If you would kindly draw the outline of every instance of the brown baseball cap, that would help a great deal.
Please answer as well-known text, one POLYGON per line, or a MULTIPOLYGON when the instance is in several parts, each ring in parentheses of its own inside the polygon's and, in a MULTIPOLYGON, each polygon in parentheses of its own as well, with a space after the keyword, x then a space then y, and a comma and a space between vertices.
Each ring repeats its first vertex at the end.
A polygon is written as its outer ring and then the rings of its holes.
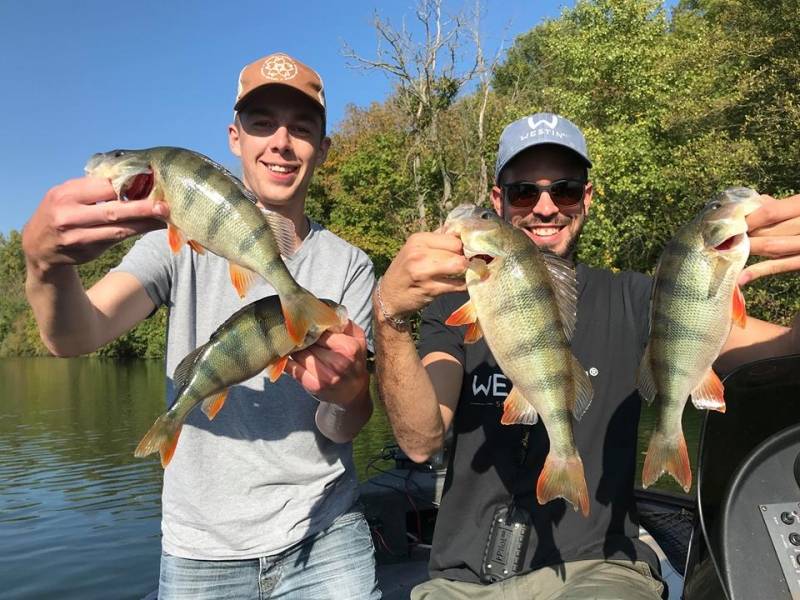
POLYGON ((240 73, 234 110, 238 111, 246 97, 260 87, 277 84, 291 87, 299 91, 307 96, 320 106, 324 120, 325 114, 325 99, 322 79, 317 72, 298 60, 284 53, 274 53, 257 60, 245 66, 240 73))

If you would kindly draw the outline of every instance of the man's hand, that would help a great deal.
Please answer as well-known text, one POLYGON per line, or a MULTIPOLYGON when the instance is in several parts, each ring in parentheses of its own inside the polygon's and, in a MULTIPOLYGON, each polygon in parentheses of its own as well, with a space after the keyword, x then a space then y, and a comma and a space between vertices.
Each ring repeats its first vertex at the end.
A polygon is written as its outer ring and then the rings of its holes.
POLYGON ((435 297, 449 292, 464 291, 466 287, 464 276, 469 262, 464 256, 461 240, 455 235, 442 233, 438 230, 430 233, 417 233, 410 236, 393 261, 382 278, 380 291, 383 309, 390 317, 401 317, 426 307, 435 297))
POLYGON ((293 353, 286 365, 285 372, 298 381, 304 388, 323 402, 331 403, 348 410, 353 404, 364 401, 364 395, 368 397, 369 377, 366 366, 366 341, 364 331, 350 320, 341 333, 325 332, 315 344, 299 352, 293 353))
POLYGON ((96 258, 112 245, 129 237, 164 227, 169 211, 165 204, 146 201, 136 201, 124 202, 116 200, 115 193, 109 181, 101 178, 85 177, 71 180, 50 189, 23 231, 22 246, 27 259, 28 269, 43 273, 53 266, 82 264, 96 258))
POLYGON ((800 194, 782 199, 777 199, 765 195, 761 197, 763 205, 747 217, 751 250, 751 254, 766 257, 767 260, 749 266, 740 275, 738 284, 743 285, 763 276, 793 271, 800 271, 800 194))

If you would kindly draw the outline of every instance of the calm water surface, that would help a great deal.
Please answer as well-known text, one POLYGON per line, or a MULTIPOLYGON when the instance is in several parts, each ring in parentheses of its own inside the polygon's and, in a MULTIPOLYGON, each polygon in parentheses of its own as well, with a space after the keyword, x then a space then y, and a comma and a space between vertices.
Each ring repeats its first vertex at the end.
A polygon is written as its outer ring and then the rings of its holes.
MULTIPOLYGON (((157 458, 135 459, 132 453, 141 436, 164 409, 164 375, 161 361, 135 361, 124 363, 100 359, 21 359, 0 359, 0 599, 140 598, 156 588, 160 550, 160 484, 162 471, 157 458)), ((385 415, 379 410, 356 441, 353 449, 360 479, 368 477, 367 466, 393 438, 385 415)), ((686 410, 684 426, 692 460, 695 456, 700 422, 698 411, 686 410)), ((642 437, 652 428, 652 412, 646 412, 642 419, 642 437)), ((664 478, 659 482, 664 489, 679 489, 664 478)))

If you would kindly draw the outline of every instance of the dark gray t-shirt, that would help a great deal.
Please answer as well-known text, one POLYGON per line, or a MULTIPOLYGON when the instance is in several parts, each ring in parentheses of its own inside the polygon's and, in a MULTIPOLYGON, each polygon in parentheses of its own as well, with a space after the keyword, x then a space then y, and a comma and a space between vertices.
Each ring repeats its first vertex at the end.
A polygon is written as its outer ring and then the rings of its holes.
MULTIPOLYGON (((162 548, 169 554, 192 559, 217 560, 250 558, 277 553, 326 527, 347 510, 357 498, 357 480, 350 444, 334 444, 316 429, 314 418, 318 402, 287 374, 271 385, 264 372, 231 388, 223 410, 210 422, 199 409, 191 412, 183 428, 174 457, 165 471, 162 499, 162 548)), ((170 310, 166 348, 167 405, 175 399, 171 376, 182 358, 207 340, 219 325, 243 305, 275 293, 271 286, 257 276, 246 297, 240 300, 229 280, 227 261, 209 252, 199 255, 186 246, 176 255, 170 251, 164 230, 142 236, 115 270, 134 274, 157 306, 166 304, 170 310)), ((366 254, 313 222, 310 232, 295 255, 285 261, 297 282, 320 298, 331 299, 347 307, 350 318, 365 330, 369 341, 371 332, 370 297, 374 282, 373 266, 366 254)))
POLYGON ((658 574, 660 563, 650 547, 639 541, 634 491, 640 398, 636 390, 636 375, 647 337, 650 278, 630 272, 616 274, 578 264, 578 291, 577 322, 571 349, 589 374, 594 390, 593 402, 579 423, 573 420, 575 441, 583 461, 590 498, 590 514, 587 519, 560 498, 541 506, 536 499, 535 486, 550 445, 541 421, 531 428, 526 462, 520 468, 518 459, 524 427, 501 425, 502 403, 512 387, 483 340, 467 346, 463 342, 465 327, 448 327, 443 321, 467 300, 466 292, 439 297, 424 311, 419 348, 421 357, 437 350, 454 356, 464 367, 464 378, 453 424, 454 440, 434 536, 430 567, 432 576, 477 583, 493 512, 509 502, 513 491, 519 504, 529 509, 534 520, 525 561, 525 572, 562 562, 599 558, 647 561, 658 574))

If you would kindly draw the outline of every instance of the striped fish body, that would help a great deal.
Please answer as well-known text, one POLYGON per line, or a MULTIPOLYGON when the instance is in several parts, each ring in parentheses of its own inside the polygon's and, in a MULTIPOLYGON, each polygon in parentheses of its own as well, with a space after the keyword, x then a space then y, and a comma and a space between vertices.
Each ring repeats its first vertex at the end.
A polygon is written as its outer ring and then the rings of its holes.
POLYGON ((186 242, 194 250, 202 253, 206 249, 230 261, 232 283, 240 296, 244 297, 255 273, 261 276, 273 286, 280 297, 291 335, 298 344, 312 325, 335 326, 336 315, 300 286, 288 271, 281 254, 289 256, 294 252, 294 227, 291 221, 273 212, 260 210, 251 192, 225 168, 199 153, 175 147, 157 147, 143 150, 120 150, 94 155, 87 164, 86 172, 91 175, 109 178, 120 199, 161 201, 169 206, 168 234, 171 248, 177 253, 186 242))
MULTIPOLYGON (((182 425, 190 412, 202 401, 202 411, 212 420, 224 404, 230 386, 251 378, 266 368, 271 381, 276 381, 283 371, 289 354, 312 345, 326 329, 311 329, 301 344, 295 345, 287 332, 278 297, 270 296, 247 305, 235 313, 214 332, 208 342, 185 357, 177 367, 173 377, 176 389, 176 399, 171 407, 159 417, 136 449, 135 456, 141 457, 157 451, 161 453, 162 464, 165 468, 174 453, 182 425)), ((341 330, 347 323, 346 309, 332 302, 326 301, 335 311, 339 319, 339 325, 331 330, 341 330)))
POLYGON ((642 481, 645 488, 655 482, 664 471, 670 473, 688 493, 691 486, 691 470, 681 422, 683 411, 690 395, 696 407, 725 411, 723 385, 711 368, 725 343, 734 322, 743 324, 746 317, 743 298, 736 283, 750 253, 745 216, 759 206, 756 192, 745 188, 733 188, 707 204, 695 219, 679 230, 663 250, 656 271, 651 302, 651 330, 640 369, 638 387, 645 400, 658 402, 657 421, 643 469, 642 481))
POLYGON ((569 342, 574 326, 576 297, 574 271, 569 264, 551 255, 547 258, 524 233, 499 219, 493 212, 471 206, 463 206, 452 210, 444 229, 459 234, 470 263, 466 276, 470 301, 447 322, 451 324, 471 324, 465 340, 473 341, 482 335, 501 369, 514 385, 504 404, 503 424, 533 423, 538 415, 546 428, 550 442, 550 451, 537 485, 537 498, 542 504, 557 497, 563 497, 588 515, 588 495, 581 461, 574 442, 572 417, 580 418, 591 401, 592 389, 587 375, 570 350, 569 342), (561 286, 555 285, 552 271, 555 267, 561 286))

